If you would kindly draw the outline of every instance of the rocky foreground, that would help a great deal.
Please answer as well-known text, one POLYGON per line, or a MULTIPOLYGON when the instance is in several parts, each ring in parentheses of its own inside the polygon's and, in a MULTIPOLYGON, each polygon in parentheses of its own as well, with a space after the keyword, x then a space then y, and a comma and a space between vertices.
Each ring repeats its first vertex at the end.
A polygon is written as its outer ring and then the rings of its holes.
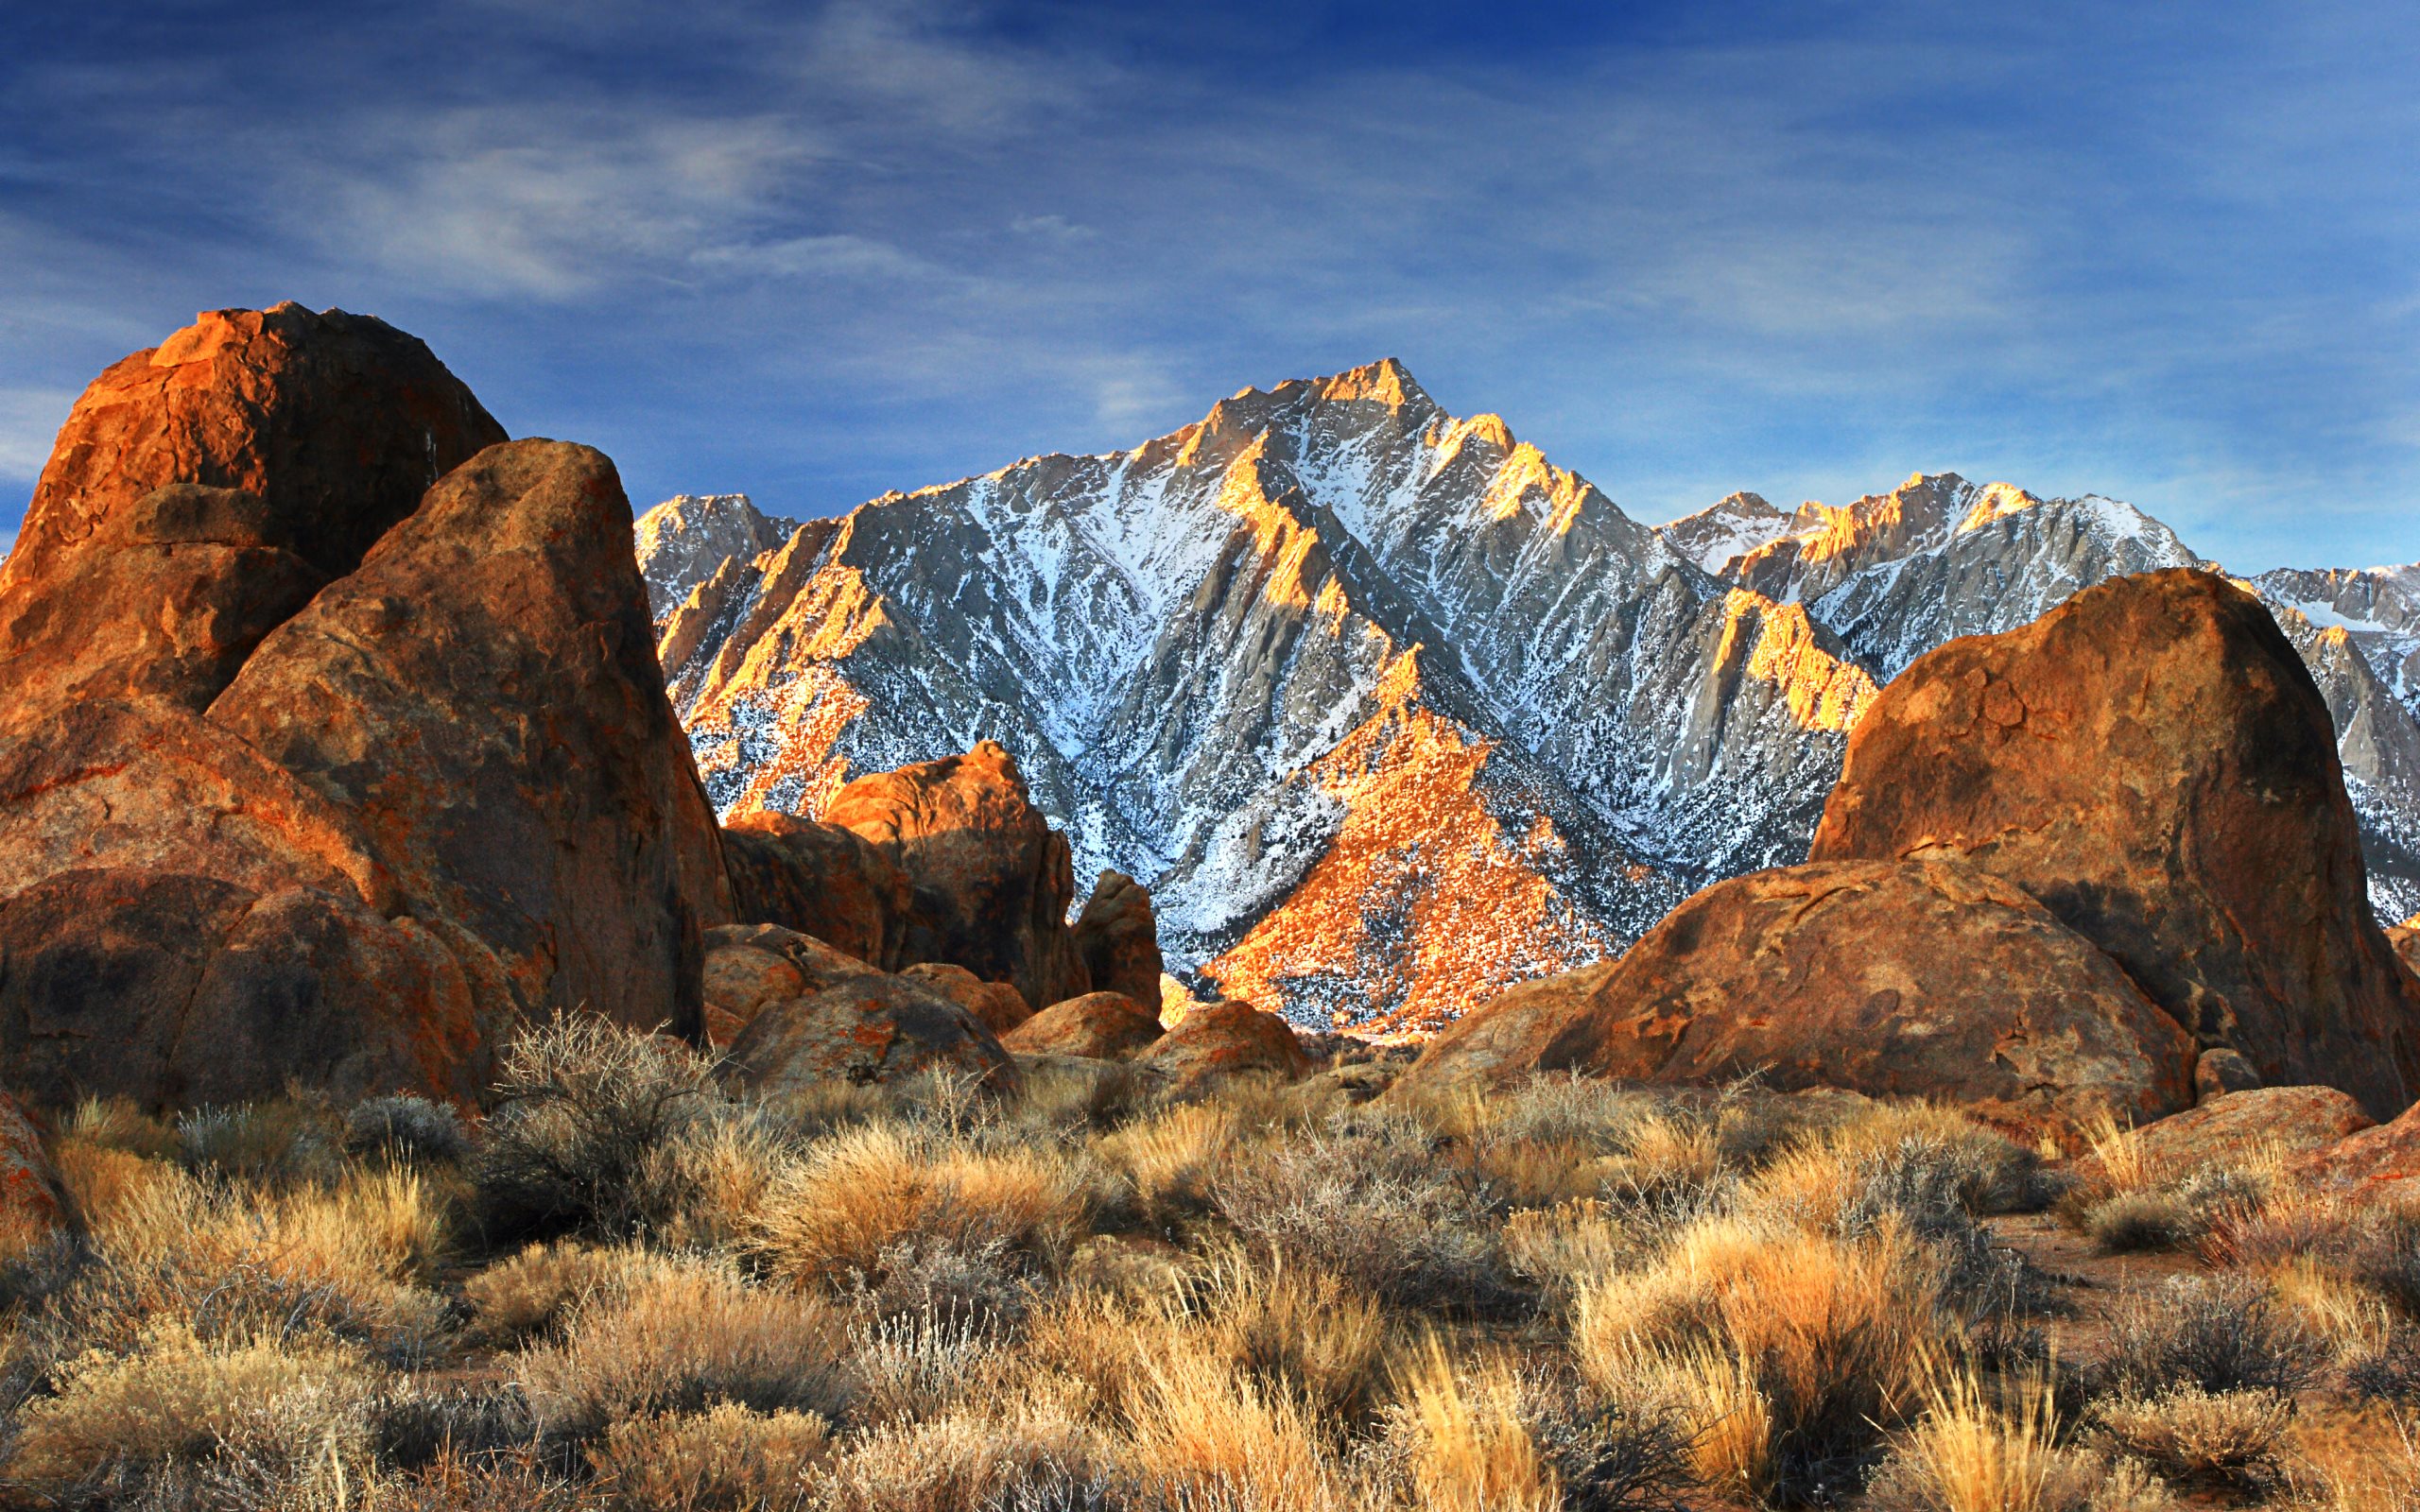
POLYGON ((1806 862, 1721 880, 1689 896, 1617 958, 1500 992, 1418 1050, 1302 1032, 1249 1003, 1192 1001, 1167 979, 1150 891, 1104 870, 1080 909, 1072 849, 1000 744, 837 783, 815 817, 751 811, 719 825, 664 685, 627 503, 609 459, 569 442, 510 438, 422 344, 372 318, 283 307, 215 313, 96 379, 65 426, 0 584, 0 1293, 13 1321, 0 1494, 27 1505, 347 1505, 356 1484, 406 1506, 1603 1506, 2154 1507, 2172 1489, 2253 1497, 2295 1485, 2282 1448, 2293 1414, 2420 1400, 2420 990, 2411 933, 2378 928, 2325 693, 2268 606, 2219 575, 2184 568, 2117 576, 2021 625, 1915 657, 1858 721, 1806 862), (1933 1460, 1961 1433, 2039 1459, 2032 1501, 1957 1499, 1933 1460), (2108 1305, 2063 1263, 2190 1247, 2169 1303, 2108 1305), (2266 1339, 2267 1366, 2208 1364, 2220 1337, 2266 1339), (2096 1362, 2072 1377, 2042 1342, 2061 1332, 2096 1362))

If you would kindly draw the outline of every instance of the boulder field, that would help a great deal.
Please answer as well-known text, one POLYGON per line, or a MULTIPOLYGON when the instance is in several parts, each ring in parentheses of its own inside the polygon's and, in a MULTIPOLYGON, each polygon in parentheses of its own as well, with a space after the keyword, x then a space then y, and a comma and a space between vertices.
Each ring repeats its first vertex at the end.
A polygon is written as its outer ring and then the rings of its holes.
POLYGON ((0 1080, 37 1112, 95 1093, 168 1108, 274 1096, 294 1081, 347 1097, 405 1090, 470 1102, 488 1087, 494 1047, 520 1023, 586 1011, 732 1048, 753 1085, 889 1076, 944 1063, 1013 1078, 995 1034, 1091 988, 1090 958, 1124 988, 1155 991, 1159 960, 1147 891, 1108 876, 1077 927, 1067 853, 998 746, 849 783, 823 822, 755 813, 718 826, 665 691, 624 490, 602 454, 556 440, 513 440, 424 344, 372 318, 285 306, 216 312, 96 378, 63 427, 0 580, 0 1080))
POLYGON ((2013 632, 1956 640, 1917 661, 1888 686, 1857 728, 1807 863, 1717 883, 1684 904, 1616 961, 1522 986, 1478 1009, 1431 1042, 1399 1085, 1408 1092, 1498 1083, 1544 1070, 1692 1083, 1759 1071, 1778 1083, 1943 1098, 2018 1130, 2074 1138, 2101 1120, 2151 1121, 2260 1082, 2334 1087, 2372 1119, 2394 1119, 2420 1085, 2420 985, 2368 912, 2359 844, 2323 703, 2305 668, 2258 600, 2214 574, 2170 570, 2107 581, 2013 632))

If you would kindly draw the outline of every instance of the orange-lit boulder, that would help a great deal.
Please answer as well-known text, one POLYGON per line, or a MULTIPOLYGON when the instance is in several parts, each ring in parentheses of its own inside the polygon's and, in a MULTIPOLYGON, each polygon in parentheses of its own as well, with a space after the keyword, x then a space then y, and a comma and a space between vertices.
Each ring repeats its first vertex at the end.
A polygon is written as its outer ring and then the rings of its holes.
POLYGON ((1130 997, 1120 992, 1101 991, 1050 1005, 1001 1037, 1003 1045, 1020 1055, 1071 1056, 1103 1059, 1123 1059, 1161 1038, 1163 1031, 1157 1020, 1139 1010, 1130 997))
POLYGON ((2216 575, 2181 569, 2105 581, 2016 631, 1954 640, 1917 661, 1887 687, 1858 727, 1810 852, 1815 861, 1963 859, 2026 889, 2067 927, 2113 956, 2150 998, 2206 1047, 2235 1047, 2270 1085, 2327 1084, 2354 1094, 2375 1117, 2394 1117, 2420 1091, 2420 983, 2397 957, 2371 915, 2355 817, 2344 792, 2330 716, 2305 666, 2261 601, 2216 575))
POLYGON ((1074 890, 1068 844, 1031 805, 1015 762, 1004 747, 986 740, 965 754, 857 778, 841 789, 824 809, 823 821, 857 832, 908 875, 913 896, 903 936, 902 959, 908 963, 939 962, 965 967, 982 979, 1011 984, 1028 1004, 1059 1002, 1091 990, 1090 978, 1065 919, 1074 890))
POLYGON ((2143 997, 2116 965, 2015 886, 1969 865, 1949 863, 1825 863, 1758 872, 1719 884, 1692 897, 1616 961, 1525 985, 1473 1012, 1431 1042, 1397 1085, 1402 1093, 1503 1085, 1544 1072, 1671 1083, 1717 1083, 1758 1070, 1779 1091, 1822 1087, 1953 1101, 2002 1125, 2077 1138, 2104 1115, 2140 1123, 2193 1106, 2196 1048, 2187 1035, 2143 997))
POLYGON ((1014 988, 1003 982, 986 982, 965 968, 944 963, 921 963, 905 968, 899 974, 958 1004, 995 1034, 1003 1034, 1032 1018, 1034 1010, 1014 988))
POLYGON ((1133 1059, 1169 1077, 1169 1091, 1180 1096, 1199 1091, 1220 1080, 1240 1075, 1270 1076, 1291 1081, 1309 1074, 1312 1065, 1294 1030, 1282 1019, 1240 1002, 1222 1002, 1189 1010, 1181 1022, 1150 1043, 1133 1059))
POLYGON ((1075 944, 1085 964, 1093 990, 1121 993, 1148 1011, 1158 1011, 1164 965, 1149 889, 1122 872, 1103 870, 1073 928, 1075 944))

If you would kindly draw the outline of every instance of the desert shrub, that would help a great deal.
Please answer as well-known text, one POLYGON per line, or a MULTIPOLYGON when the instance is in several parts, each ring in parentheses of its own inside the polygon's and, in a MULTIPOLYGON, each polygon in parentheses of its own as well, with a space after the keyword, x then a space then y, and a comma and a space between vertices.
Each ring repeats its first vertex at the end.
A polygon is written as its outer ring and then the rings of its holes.
POLYGON ((1385 1302, 1438 1312, 1485 1314, 1515 1310, 1530 1296, 1500 1253, 1496 1206, 1489 1194, 1436 1159, 1426 1130, 1409 1119, 1361 1113, 1281 1143, 1255 1144, 1228 1161, 1212 1180, 1210 1196, 1217 1211, 1255 1251, 1298 1267, 1352 1278, 1385 1302))
POLYGON ((1349 1421, 1361 1416, 1376 1384, 1385 1339, 1385 1321, 1374 1299, 1336 1275, 1288 1267, 1280 1258, 1256 1259, 1238 1246, 1219 1251, 1178 1290, 1176 1303, 1182 1317, 1200 1326, 1209 1349, 1267 1386, 1300 1397, 1324 1420, 1349 1421))
POLYGON ((341 1130, 331 1110, 316 1099, 289 1097, 268 1102, 197 1108, 180 1115, 176 1123, 179 1159, 188 1171, 250 1182, 283 1186, 333 1179, 340 1167, 341 1130))
POLYGON ((575 1477, 562 1460, 532 1442, 493 1452, 446 1451, 425 1465, 377 1468, 354 1497, 334 1503, 338 1505, 356 1505, 381 1512, 590 1512, 599 1504, 591 1483, 575 1477))
POLYGON ((653 1245, 671 1249, 700 1250, 743 1245, 778 1177, 797 1160, 797 1148, 791 1137, 757 1110, 747 1107, 720 1106, 642 1157, 628 1202, 637 1227, 653 1245))
POLYGON ((166 1475, 186 1486, 210 1477, 285 1486, 317 1474, 323 1464, 360 1463, 368 1447, 366 1408, 376 1388, 376 1374, 362 1357, 330 1343, 280 1344, 272 1338, 213 1344, 172 1323, 147 1332, 130 1354, 92 1351, 70 1362, 60 1371, 57 1393, 26 1406, 3 1473, 8 1481, 59 1503, 106 1505, 166 1475))
POLYGON ((444 1206, 414 1172, 397 1168, 353 1172, 335 1185, 278 1193, 195 1178, 163 1167, 164 1177, 125 1193, 90 1235, 91 1255, 25 1327, 60 1359, 91 1347, 124 1352, 159 1323, 186 1327, 207 1342, 315 1332, 368 1347, 392 1364, 409 1365, 425 1355, 444 1331, 445 1304, 429 1285, 446 1244, 444 1206))
POLYGON ((453 1456, 507 1454, 533 1443, 537 1433, 527 1400, 519 1391, 492 1385, 432 1387, 406 1378, 371 1404, 369 1418, 372 1448, 380 1466, 409 1470, 435 1466, 453 1456))
POLYGON ((357 1158, 377 1156, 429 1164, 456 1164, 468 1156, 470 1143, 459 1116, 454 1108, 412 1094, 373 1097, 355 1104, 346 1114, 341 1143, 344 1152, 357 1158))
POLYGON ((1590 1197, 1544 1209, 1526 1209, 1508 1215, 1500 1234, 1506 1263, 1518 1275, 1541 1289, 1547 1302, 1557 1309, 1567 1308, 1582 1287, 1609 1274, 1638 1268, 1659 1235, 1627 1211, 1590 1197))
POLYGON ((623 1027, 596 1014, 566 1014, 517 1036, 503 1053, 497 1090, 499 1100, 473 1169, 478 1210, 492 1242, 505 1242, 580 1231, 622 1237, 645 1226, 650 1191, 643 1178, 651 1159, 713 1118, 729 1102, 713 1079, 711 1059, 674 1039, 623 1027))
POLYGON ((1160 1502, 1236 1512, 1343 1512, 1350 1504, 1349 1481, 1328 1425, 1299 1396, 1233 1369, 1200 1341, 1180 1332, 1167 1334, 1165 1351, 1138 1363, 1134 1392, 1126 1408, 1123 1456, 1160 1502))
POLYGON ((2199 1232, 2198 1214, 2174 1193, 2148 1190, 2119 1192, 2087 1209, 2083 1216, 2084 1230, 2100 1248, 2111 1253, 2130 1253, 2171 1249, 2192 1241, 2199 1232))
POLYGON ((965 1408, 932 1420, 889 1424, 854 1438, 818 1486, 820 1504, 833 1512, 1104 1512, 1162 1507, 1167 1503, 1141 1493, 1094 1431, 1048 1399, 965 1408))
POLYGON ((2008 1407, 1993 1404, 1973 1374, 1962 1374, 1932 1393, 1924 1418, 1894 1440, 1892 1452, 1869 1485, 1868 1505, 1875 1512, 2096 1512, 2111 1473, 2100 1457, 2058 1444, 2058 1418, 2049 1389, 2019 1383, 2008 1407))
POLYGON ((1501 1508, 1584 1509, 1588 1512, 1680 1512, 1696 1483, 1690 1458, 1691 1437, 1677 1403, 1654 1395, 1608 1403, 1547 1370, 1487 1354, 1458 1368, 1433 1337, 1412 1353, 1367 1462, 1376 1481, 1406 1504, 1489 1512, 1501 1508))
POLYGON ((464 1298, 471 1308, 473 1332, 482 1343, 504 1348, 558 1331, 574 1312, 592 1301, 615 1299, 639 1281, 666 1271, 669 1263, 654 1253, 634 1246, 598 1246, 568 1240, 535 1244, 468 1278, 463 1284, 464 1298))
MULTIPOLYGON (((1641 1379, 1668 1378, 1682 1395, 1742 1413, 1721 1443, 1761 1417, 1767 1442, 1727 1452, 1753 1489, 1803 1498, 1837 1494, 1860 1474, 1882 1432, 1915 1406, 1929 1361, 1946 1351, 1954 1323, 1942 1305, 1940 1261, 1894 1217, 1856 1237, 1824 1234, 1772 1220, 1717 1219, 1695 1226, 1643 1272, 1611 1277, 1582 1294, 1574 1310, 1571 1348, 1580 1369, 1602 1390, 1635 1391, 1641 1379)), ((1699 1428, 1714 1426, 1701 1410, 1699 1428)))
POLYGON ((118 1096, 104 1099, 88 1097, 80 1100, 58 1130, 60 1141, 77 1141, 94 1147, 113 1150, 153 1160, 175 1160, 180 1157, 180 1141, 176 1125, 147 1112, 129 1098, 118 1096))
MULTIPOLYGON (((1081 1229, 1085 1205, 1081 1174, 1071 1162, 1020 1148, 982 1152, 959 1140, 892 1123, 874 1123, 843 1131, 819 1143, 774 1178, 749 1228, 748 1252, 768 1274, 795 1285, 852 1290, 888 1305, 920 1305, 932 1295, 923 1278, 945 1263, 1016 1276, 1054 1269, 1081 1229)), ((998 1287, 978 1284, 969 1301, 996 1298, 998 1287)))
POLYGON ((786 1512, 804 1501, 809 1472, 829 1454, 829 1424, 815 1415, 786 1411, 760 1414, 726 1400, 700 1412, 664 1414, 614 1423, 588 1456, 610 1506, 628 1512, 786 1512))
POLYGON ((1844 1165, 1832 1228, 1847 1237, 1859 1237, 1894 1222, 1931 1250, 1937 1263, 1940 1302, 1962 1324, 1970 1350, 1999 1360, 2039 1351, 2039 1332, 2028 1321, 2050 1310, 2053 1295, 2048 1280, 2016 1249, 1997 1244, 1977 1215, 2031 1200, 2034 1157, 1996 1135, 1979 1129, 1951 1138, 1930 1129, 1834 1152, 1844 1165))
POLYGON ((2292 1400, 2273 1389, 2262 1388, 2209 1392, 2188 1383, 2147 1398, 2119 1397, 2096 1403, 2092 1417, 2095 1429, 2121 1452, 2144 1461, 2169 1477, 2190 1483, 2264 1486, 2276 1480, 2280 1469, 2279 1452, 2293 1413, 2292 1400))
POLYGON ((1147 1217, 1167 1218, 1203 1211, 1210 1206, 1210 1181, 1238 1144, 1238 1122, 1232 1108, 1214 1101, 1179 1104, 1137 1118, 1097 1143, 1098 1156, 1127 1182, 1135 1207, 1147 1217))
POLYGON ((2343 1265, 2346 1275, 2389 1301, 2405 1318, 2420 1323, 2420 1208, 2384 1211, 2368 1216, 2349 1233, 2343 1265))
POLYGON ((2264 1390, 2288 1398, 2316 1382, 2328 1362, 2328 1347, 2300 1320, 2278 1307, 2270 1288, 2241 1278, 2178 1277, 2122 1310, 2115 1321, 2111 1352, 2097 1373, 2105 1390, 2143 1401, 2174 1388, 2190 1386, 2208 1396, 2264 1390))
POLYGON ((674 1264, 574 1314, 560 1343, 534 1347, 516 1357, 512 1368, 543 1433, 557 1440, 592 1440, 616 1421, 644 1415, 700 1411, 715 1401, 732 1401, 760 1412, 794 1409, 837 1419, 846 1408, 855 1390, 843 1367, 848 1345, 845 1323, 829 1305, 817 1298, 751 1287, 717 1268, 694 1262, 674 1264))

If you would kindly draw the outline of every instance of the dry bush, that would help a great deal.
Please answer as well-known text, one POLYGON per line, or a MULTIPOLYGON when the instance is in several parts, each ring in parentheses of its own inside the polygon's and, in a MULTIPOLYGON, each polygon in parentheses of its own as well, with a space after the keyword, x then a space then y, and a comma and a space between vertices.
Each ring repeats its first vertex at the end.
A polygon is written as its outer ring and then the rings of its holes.
POLYGON ((1172 1332, 1167 1352, 1142 1362, 1123 1436, 1124 1458, 1160 1500, 1235 1512, 1342 1512, 1351 1505, 1348 1477, 1336 1451, 1332 1430, 1300 1396, 1231 1368, 1199 1341, 1172 1332))
POLYGON ((2239 1277, 2175 1277, 2153 1293, 2134 1297, 2114 1320, 2111 1351, 2096 1372, 2105 1391, 2146 1400, 2177 1387, 2189 1386, 2211 1395, 2263 1389, 2288 1398, 2314 1383, 2329 1360, 2329 1348, 2300 1319, 2279 1308, 2269 1287, 2239 1277))
POLYGON ((1135 1205, 1146 1216, 1164 1217, 1207 1209, 1211 1181, 1239 1143, 1239 1125, 1233 1108, 1214 1101, 1175 1105, 1134 1121, 1097 1143, 1098 1154, 1129 1183, 1135 1205))
POLYGON ((796 1146, 771 1121, 746 1108, 719 1108, 642 1157, 630 1203, 648 1242, 670 1250, 700 1250, 744 1246, 775 1182, 797 1160, 796 1146))
POLYGON ((1098 1434, 1047 1397, 970 1408, 930 1421, 887 1425, 854 1438, 817 1486, 818 1505, 831 1512, 1098 1512, 1165 1504, 1135 1493, 1098 1434))
POLYGON ((1774 1490, 1777 1471, 1772 1407, 1759 1384, 1756 1362, 1710 1343, 1677 1344, 1631 1333, 1604 1340, 1582 1367, 1597 1397, 1624 1410, 1643 1410, 1670 1422, 1690 1478, 1719 1492, 1759 1504, 1774 1490))
POLYGON ((1184 1317, 1200 1325, 1211 1349, 1235 1366, 1271 1387, 1297 1395, 1323 1418, 1348 1422, 1361 1417, 1375 1387, 1385 1342, 1385 1321, 1374 1298, 1334 1275, 1288 1267, 1281 1259, 1256 1259, 1238 1246, 1220 1250, 1178 1294, 1184 1317))
POLYGON ((2303 1261, 2318 1261, 2334 1267, 2345 1263, 2354 1245, 2360 1216, 2336 1196, 2303 1187, 2286 1186, 2269 1194, 2263 1201, 2214 1213, 2198 1241, 2201 1257, 2214 1266, 2264 1273, 2303 1261))
POLYGON ((403 1468, 380 1467, 338 1506, 372 1509, 376 1512, 593 1512, 602 1502, 593 1483, 573 1480, 557 1457, 531 1443, 507 1451, 475 1453, 449 1449, 426 1464, 403 1468))
POLYGON ((1296 1266, 1351 1278, 1386 1303, 1443 1313, 1492 1314, 1516 1309, 1530 1294, 1500 1253, 1499 1214, 1489 1194, 1437 1159, 1426 1129, 1409 1118, 1365 1111, 1281 1143, 1251 1145, 1225 1163, 1211 1184, 1215 1211, 1256 1251, 1296 1266))
POLYGON ((170 1123, 145 1111, 130 1099, 118 1096, 103 1099, 87 1097, 78 1102, 58 1132, 61 1141, 75 1140, 90 1146, 119 1151, 151 1160, 176 1160, 181 1151, 177 1130, 170 1123))
MULTIPOLYGON (((1869 1486, 1869 1506, 1876 1512, 2095 1512, 2108 1504, 2112 1467, 2098 1456, 2058 1444, 2058 1418, 2048 1386, 2020 1382, 2014 1384, 2012 1405, 1995 1405, 1974 1374, 1962 1372, 1932 1392, 1925 1418, 1894 1441, 1893 1452, 1869 1486)), ((2117 1488, 2129 1506, 2141 1506, 2152 1487, 2122 1478, 2117 1488)))
POLYGON ((2091 1417, 2097 1432, 2120 1452, 2144 1461, 2166 1475, 2187 1483, 2262 1486, 2275 1483, 2281 1470, 2278 1453, 2294 1412, 2290 1398, 2266 1388, 2212 1392, 2184 1383, 2151 1398, 2115 1398, 2096 1403, 2091 1417))
POLYGON ((2082 1222, 2085 1232, 2101 1249, 2111 1253, 2133 1253, 2177 1248, 2198 1238, 2201 1229, 2198 1214, 2175 1193, 2152 1190, 2129 1190, 2115 1194, 2086 1209, 2082 1222))
POLYGON ((860 1389, 857 1416, 869 1422, 917 1421, 938 1417, 971 1395, 989 1389, 1011 1343, 992 1315, 928 1305, 919 1312, 862 1316, 856 1325, 850 1369, 860 1389))
POLYGON ((1954 1323, 1941 1306, 1941 1263, 1893 1216, 1855 1237, 1815 1233, 1780 1222, 1719 1219, 1693 1226, 1648 1270, 1611 1278, 1582 1293, 1575 1308, 1571 1346, 1577 1366, 1601 1390, 1634 1389, 1641 1375, 1679 1373, 1689 1393, 1746 1397, 1722 1378, 1735 1360, 1745 1366, 1768 1424, 1768 1470, 1754 1469, 1753 1453, 1732 1456, 1785 1495, 1833 1494, 1851 1479, 1884 1430, 1916 1405, 1929 1360, 1947 1352, 1954 1323))
POLYGON ((1502 1231, 1503 1253, 1510 1268, 1541 1289, 1548 1305, 1566 1309, 1588 1284, 1610 1274, 1634 1270, 1645 1263, 1647 1249, 1660 1237, 1653 1229, 1637 1222, 1634 1213, 1592 1197, 1543 1209, 1519 1210, 1507 1216, 1502 1231))
POLYGON ((92 1223, 90 1256, 27 1325, 57 1357, 95 1347, 122 1352, 161 1321, 182 1325, 209 1341, 310 1330, 368 1346, 393 1364, 412 1364, 425 1355, 443 1332, 444 1302, 429 1286, 447 1244, 444 1203, 416 1173, 399 1168, 347 1172, 335 1186, 277 1193, 199 1179, 162 1166, 160 1177, 127 1189, 92 1223))
POLYGON ((623 1237, 643 1228, 651 1217, 645 1174, 666 1146, 689 1137, 730 1106, 713 1077, 713 1060, 677 1040, 624 1027, 596 1014, 565 1014, 517 1035, 501 1056, 495 1109, 473 1170, 480 1216, 492 1242, 503 1243, 579 1231, 623 1237))
POLYGON ((458 1164, 469 1154, 470 1143, 458 1113, 452 1107, 409 1094, 368 1098, 354 1105, 345 1115, 341 1143, 344 1152, 357 1159, 375 1158, 428 1164, 458 1164))
POLYGON ((473 1311, 473 1330, 480 1341, 493 1347, 510 1347, 558 1330, 576 1311, 593 1302, 619 1297, 643 1280, 665 1272, 670 1263, 654 1253, 634 1246, 595 1246, 573 1240, 536 1244, 472 1276, 463 1282, 463 1295, 473 1311))
POLYGON ((608 1504, 621 1512, 786 1512, 800 1505, 809 1489, 808 1474, 829 1455, 830 1427, 820 1416, 788 1411, 758 1413, 726 1400, 700 1412, 664 1414, 614 1423, 588 1456, 608 1504))
POLYGON ((1415 1504, 1446 1512, 1553 1512, 1564 1504, 1560 1478, 1529 1432, 1522 1414, 1520 1383, 1512 1368, 1499 1357, 1484 1358, 1466 1370, 1457 1370, 1433 1335, 1414 1352, 1402 1383, 1393 1435, 1403 1442, 1401 1473, 1415 1504))
MULTIPOLYGON (((1063 1160, 1021 1149, 980 1151, 961 1141, 890 1122, 853 1127, 821 1142, 777 1175, 749 1226, 748 1252, 770 1275, 801 1287, 850 1287, 918 1305, 931 1294, 921 1282, 942 1259, 1011 1273, 1054 1269, 1083 1228, 1086 1203, 1081 1172, 1063 1160)), ((989 1299, 996 1289, 984 1286, 972 1300, 989 1299)))
POLYGON ((182 1470, 179 1485, 209 1473, 268 1475, 282 1485, 318 1475, 324 1466, 361 1465, 367 1447, 367 1408, 377 1387, 377 1372, 360 1354, 326 1342, 280 1344, 273 1338, 211 1344, 172 1322, 153 1328, 126 1355, 95 1350, 68 1363, 59 1373, 56 1394, 29 1403, 19 1416, 17 1435, 3 1470, 7 1482, 67 1505, 106 1504, 167 1472, 182 1470))
POLYGON ((751 1287, 712 1265, 677 1263, 573 1314, 562 1343, 534 1347, 514 1358, 513 1370, 543 1433, 554 1439, 591 1440, 617 1421, 644 1415, 698 1411, 716 1401, 730 1400, 758 1411, 796 1410, 839 1418, 855 1391, 844 1366, 848 1344, 845 1321, 821 1299, 751 1287))
POLYGON ((190 1172, 218 1176, 242 1182, 285 1185, 334 1179, 341 1163, 342 1124, 320 1098, 291 1096, 266 1102, 193 1109, 180 1115, 175 1123, 180 1160, 190 1172))

